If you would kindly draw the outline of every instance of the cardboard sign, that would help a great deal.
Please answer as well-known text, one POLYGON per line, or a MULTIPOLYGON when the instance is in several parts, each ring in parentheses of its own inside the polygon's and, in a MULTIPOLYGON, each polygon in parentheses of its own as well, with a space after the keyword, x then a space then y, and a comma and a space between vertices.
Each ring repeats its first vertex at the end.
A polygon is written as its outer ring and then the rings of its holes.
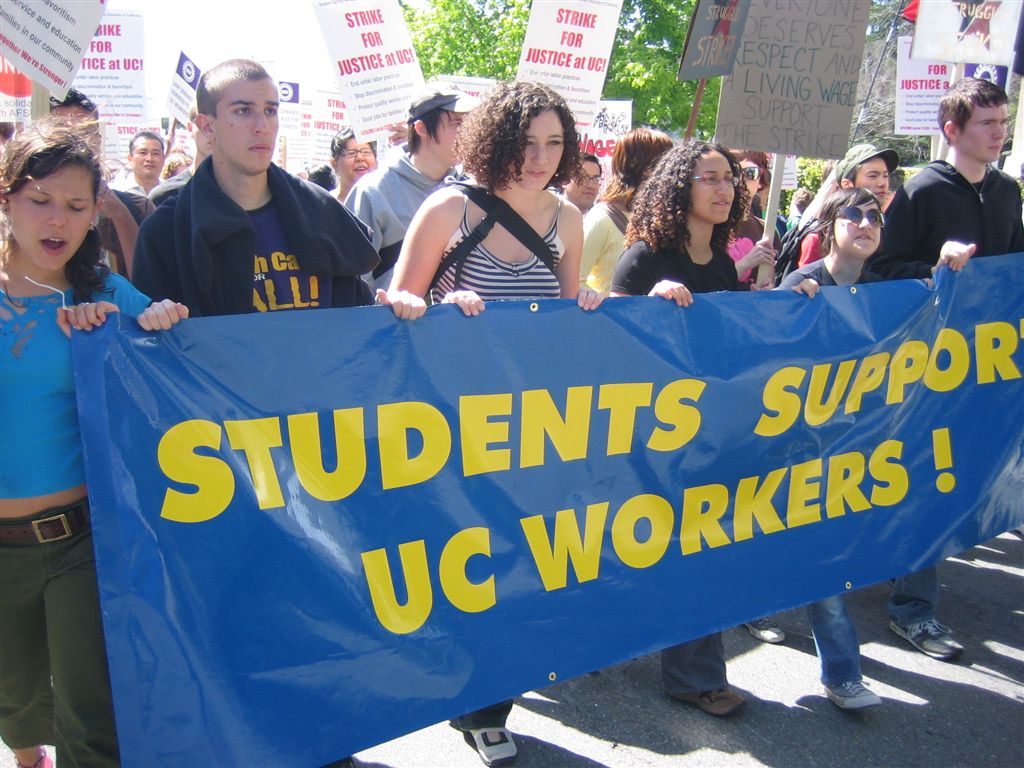
POLYGON ((409 106, 425 83, 398 0, 314 0, 314 6, 329 53, 334 61, 335 75, 356 134, 363 142, 390 135, 389 125, 405 122, 409 106))
POLYGON ((96 104, 104 121, 119 122, 126 121, 137 122, 145 118, 144 27, 143 15, 137 12, 120 11, 107 13, 88 47, 73 85, 96 104))
POLYGON ((963 0, 956 2, 921 2, 915 27, 911 57, 915 59, 1007 65, 1011 62, 1023 0, 963 0))
POLYGON ((698 0, 689 26, 677 77, 679 81, 704 79, 731 74, 749 9, 749 3, 738 0, 698 0))
POLYGON ((43 2, 30 2, 26 0, 9 0, 0 5, 0 52, 18 69, 58 98, 63 99, 76 76, 90 40, 104 30, 99 25, 104 9, 103 0, 77 1, 47 0, 43 2))
POLYGON ((733 147, 811 157, 840 157, 846 153, 870 6, 859 0, 839 0, 827 3, 777 3, 759 0, 751 3, 732 77, 723 79, 716 134, 718 140, 733 147))
POLYGON ((168 96, 167 105, 170 115, 183 124, 189 123, 189 111, 196 101, 196 91, 202 72, 192 59, 183 52, 181 52, 168 96))
POLYGON ((573 111, 578 127, 590 125, 595 119, 605 80, 623 0, 567 0, 563 2, 541 2, 533 4, 517 75, 517 79, 544 83, 560 93, 573 111))

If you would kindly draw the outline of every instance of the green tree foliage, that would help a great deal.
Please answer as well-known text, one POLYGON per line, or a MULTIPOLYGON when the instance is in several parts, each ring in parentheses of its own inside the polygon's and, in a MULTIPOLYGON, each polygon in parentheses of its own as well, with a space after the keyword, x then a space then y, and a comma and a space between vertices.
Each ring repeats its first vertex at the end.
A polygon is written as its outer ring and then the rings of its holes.
MULTIPOLYGON (((695 0, 625 0, 603 95, 608 99, 633 99, 634 124, 650 125, 680 135, 686 127, 697 82, 678 82, 675 76, 695 0)), ((434 0, 425 4, 405 4, 404 11, 426 78, 449 74, 510 80, 515 77, 530 12, 530 0, 434 0)), ((713 134, 720 80, 708 81, 697 125, 697 136, 706 137, 713 134)))

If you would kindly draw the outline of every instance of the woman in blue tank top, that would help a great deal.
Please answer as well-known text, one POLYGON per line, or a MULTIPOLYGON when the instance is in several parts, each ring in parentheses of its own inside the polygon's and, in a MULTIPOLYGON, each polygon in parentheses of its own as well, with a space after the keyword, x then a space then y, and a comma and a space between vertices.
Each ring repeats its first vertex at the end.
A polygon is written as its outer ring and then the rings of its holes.
POLYGON ((136 315, 144 330, 166 329, 188 315, 185 307, 169 302, 154 303, 101 264, 100 238, 94 227, 101 176, 100 164, 80 131, 60 122, 46 121, 32 125, 7 144, 0 165, 0 208, 3 238, 0 247, 0 425, 0 704, 0 737, 13 751, 19 768, 50 768, 53 764, 40 744, 55 744, 61 766, 117 766, 119 759, 99 607, 69 342, 71 328, 89 330, 103 323, 109 312, 121 310, 136 315))

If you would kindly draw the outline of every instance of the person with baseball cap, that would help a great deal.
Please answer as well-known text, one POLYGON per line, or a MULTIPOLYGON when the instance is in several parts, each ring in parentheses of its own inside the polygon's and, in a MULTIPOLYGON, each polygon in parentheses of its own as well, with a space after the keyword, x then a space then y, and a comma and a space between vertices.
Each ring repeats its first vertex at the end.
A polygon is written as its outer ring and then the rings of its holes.
POLYGON ((407 142, 381 167, 359 179, 345 200, 346 207, 371 229, 371 242, 382 260, 372 274, 373 287, 387 289, 410 222, 424 200, 434 191, 442 186, 445 178, 455 174, 454 144, 463 116, 478 104, 478 99, 448 84, 434 83, 426 87, 411 103, 407 123, 407 142))
MULTIPOLYGON (((866 143, 855 145, 848 150, 845 156, 836 163, 834 171, 835 184, 826 186, 834 191, 840 189, 864 188, 875 194, 884 212, 892 198, 890 190, 890 175, 899 167, 900 161, 897 151, 890 149, 880 149, 873 145, 866 143)), ((821 237, 817 230, 816 221, 806 227, 801 226, 801 231, 806 233, 800 241, 800 254, 797 267, 801 268, 820 260, 823 256, 821 248, 821 237)), ((815 201, 823 199, 820 192, 815 201)), ((806 220, 810 222, 811 218, 805 213, 806 220)), ((812 204, 811 208, 818 209, 812 204)))

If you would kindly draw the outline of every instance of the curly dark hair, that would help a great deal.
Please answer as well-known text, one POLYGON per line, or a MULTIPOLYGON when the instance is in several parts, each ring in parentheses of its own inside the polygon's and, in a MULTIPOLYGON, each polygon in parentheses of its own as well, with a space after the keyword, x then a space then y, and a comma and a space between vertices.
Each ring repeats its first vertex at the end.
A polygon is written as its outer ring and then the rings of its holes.
POLYGON ((840 189, 829 196, 822 205, 815 228, 821 239, 821 252, 823 256, 831 252, 834 241, 835 222, 839 217, 841 209, 852 206, 857 207, 868 204, 873 204, 881 211, 881 206, 876 196, 871 192, 863 188, 854 188, 840 189))
MULTIPOLYGON (((90 146, 88 132, 59 118, 48 118, 32 123, 6 144, 0 165, 0 193, 7 195, 16 193, 31 179, 42 179, 68 166, 80 166, 91 175, 94 202, 98 194, 102 177, 100 162, 90 146)), ((65 266, 65 275, 72 288, 75 302, 88 301, 95 292, 101 291, 109 269, 101 263, 101 243, 99 234, 93 227, 65 266)), ((11 240, 5 239, 0 254, 0 262, 5 265, 10 255, 11 240)))
POLYGON ((469 113, 461 125, 456 143, 456 154, 462 160, 465 170, 490 191, 507 188, 521 173, 525 158, 526 133, 532 119, 544 111, 553 110, 559 117, 563 130, 563 152, 558 168, 550 181, 550 185, 560 185, 573 179, 578 174, 580 165, 580 152, 574 117, 564 98, 547 86, 529 82, 501 83, 487 99, 469 113))
MULTIPOLYGON (((699 141, 690 141, 668 151, 658 161, 649 177, 640 187, 635 197, 625 240, 626 248, 638 241, 645 241, 652 250, 668 249, 685 250, 690 244, 688 217, 691 209, 690 192, 695 168, 701 157, 712 152, 720 153, 728 161, 732 174, 738 176, 740 172, 739 164, 724 145, 699 141)), ((736 189, 729 216, 725 222, 714 226, 711 241, 712 248, 724 251, 743 217, 746 204, 746 189, 741 185, 736 189)))

